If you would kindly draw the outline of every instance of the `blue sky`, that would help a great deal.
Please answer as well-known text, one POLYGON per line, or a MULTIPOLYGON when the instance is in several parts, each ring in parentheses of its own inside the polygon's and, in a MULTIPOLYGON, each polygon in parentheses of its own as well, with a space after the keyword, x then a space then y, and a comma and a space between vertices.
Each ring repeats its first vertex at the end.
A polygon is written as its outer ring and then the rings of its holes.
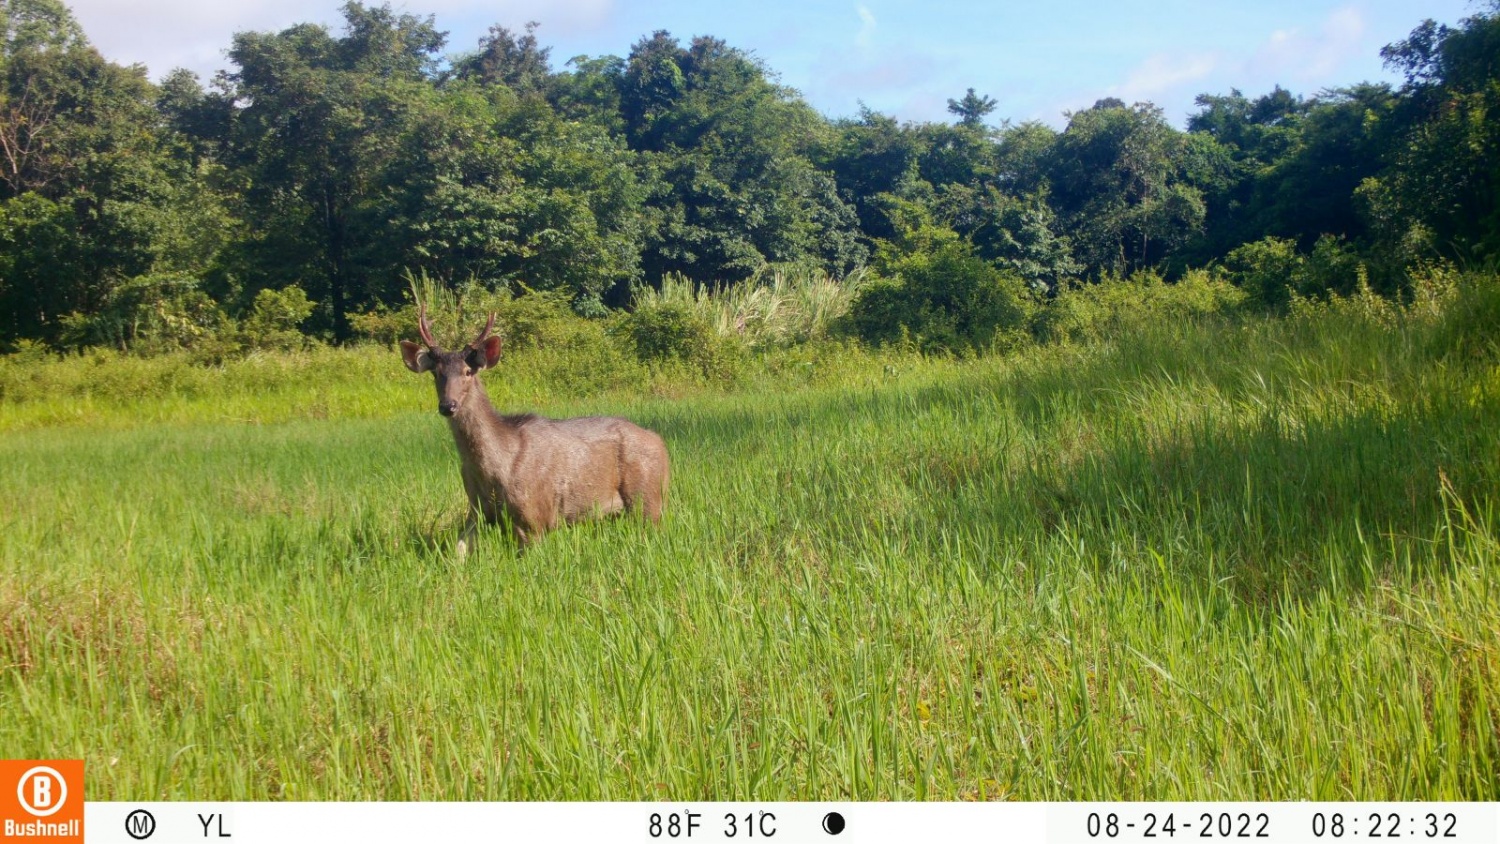
MULTIPOLYGON (((1087 107, 1100 97, 1153 101, 1181 126, 1200 92, 1227 93, 1232 87, 1254 96, 1277 84, 1303 94, 1362 81, 1396 80, 1382 68, 1379 47, 1404 37, 1426 16, 1451 25, 1480 8, 1468 0, 1259 0, 1253 3, 1216 0, 1139 0, 976 3, 938 0, 917 3, 876 0, 770 0, 722 5, 695 0, 632 3, 625 0, 410 0, 392 4, 401 11, 435 15, 438 27, 449 32, 449 51, 471 50, 492 23, 519 29, 529 19, 542 23, 537 35, 558 66, 576 54, 626 56, 635 40, 659 28, 684 40, 706 33, 755 54, 827 116, 854 116, 861 105, 908 120, 948 120, 945 103, 970 87, 999 101, 992 119, 1039 120, 1061 127, 1065 111, 1087 107)), ((331 0, 74 0, 70 4, 92 42, 113 61, 145 63, 156 79, 175 66, 187 66, 206 78, 228 64, 222 53, 236 30, 277 30, 301 21, 339 23, 338 3, 331 0)))

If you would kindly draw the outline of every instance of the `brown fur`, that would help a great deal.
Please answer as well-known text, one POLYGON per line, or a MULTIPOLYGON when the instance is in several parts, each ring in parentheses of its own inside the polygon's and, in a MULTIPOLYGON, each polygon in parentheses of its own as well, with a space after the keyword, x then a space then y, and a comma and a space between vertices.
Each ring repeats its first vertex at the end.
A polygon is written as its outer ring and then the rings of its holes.
POLYGON ((530 414, 503 416, 493 408, 480 381, 479 372, 494 365, 499 356, 499 338, 482 336, 462 351, 447 352, 402 341, 402 356, 413 372, 433 371, 438 392, 440 413, 447 416, 462 461, 461 472, 470 510, 459 546, 460 554, 467 552, 480 516, 492 523, 508 520, 523 547, 563 524, 636 510, 653 523, 659 522, 664 508, 669 476, 669 459, 662 437, 621 417, 582 417, 556 420, 530 414))

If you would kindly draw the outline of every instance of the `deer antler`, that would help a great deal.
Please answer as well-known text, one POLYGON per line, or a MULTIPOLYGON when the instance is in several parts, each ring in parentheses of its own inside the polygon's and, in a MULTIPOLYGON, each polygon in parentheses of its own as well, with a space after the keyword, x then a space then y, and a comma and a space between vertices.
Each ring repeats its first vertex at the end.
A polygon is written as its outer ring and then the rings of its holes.
POLYGON ((422 339, 429 349, 436 349, 436 344, 432 336, 430 325, 425 315, 425 305, 419 301, 419 317, 418 321, 419 333, 422 339))
POLYGON ((484 329, 469 345, 473 348, 478 348, 490 334, 493 329, 495 321, 495 313, 490 313, 487 323, 484 329))

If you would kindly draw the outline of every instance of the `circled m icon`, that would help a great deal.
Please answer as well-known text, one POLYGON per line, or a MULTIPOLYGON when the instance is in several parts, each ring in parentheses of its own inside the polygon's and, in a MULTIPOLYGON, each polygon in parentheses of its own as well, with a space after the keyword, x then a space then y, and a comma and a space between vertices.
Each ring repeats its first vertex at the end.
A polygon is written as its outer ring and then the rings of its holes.
POLYGON ((143 840, 150 837, 154 833, 156 826, 155 818, 150 812, 143 809, 138 809, 129 813, 125 821, 125 828, 128 835, 135 840, 143 840))

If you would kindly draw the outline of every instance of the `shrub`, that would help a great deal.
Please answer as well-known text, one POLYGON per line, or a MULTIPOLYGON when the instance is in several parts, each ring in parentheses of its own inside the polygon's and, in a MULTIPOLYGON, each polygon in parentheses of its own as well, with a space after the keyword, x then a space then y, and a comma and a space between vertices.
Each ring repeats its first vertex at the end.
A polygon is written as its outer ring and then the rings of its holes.
POLYGON ((1107 278, 1095 284, 1077 285, 1064 289, 1040 311, 1034 327, 1037 338, 1044 342, 1092 342, 1148 322, 1177 322, 1234 311, 1246 298, 1246 294, 1223 279, 1203 270, 1188 271, 1178 282, 1167 284, 1154 272, 1139 272, 1126 279, 1107 278))
POLYGON ((1361 290, 1369 291, 1368 275, 1358 255, 1352 246, 1341 238, 1330 235, 1322 235, 1318 240, 1293 280, 1297 291, 1304 296, 1319 296, 1333 294, 1345 296, 1358 295, 1361 290))
POLYGON ((1294 297, 1322 297, 1336 294, 1346 296, 1355 294, 1362 283, 1368 285, 1368 278, 1363 264, 1352 246, 1336 236, 1323 235, 1306 256, 1298 252, 1294 240, 1270 237, 1237 247, 1226 256, 1225 263, 1234 281, 1262 306, 1279 310, 1290 306, 1294 297))
POLYGON ((1443 263, 1417 265, 1409 271, 1409 298, 1408 313, 1418 319, 1433 320, 1442 318, 1457 296, 1464 285, 1465 277, 1453 266, 1443 263))
POLYGON ((420 270, 414 273, 408 271, 403 275, 408 284, 405 303, 397 308, 378 304, 374 310, 349 316, 350 327, 354 337, 391 347, 401 340, 416 340, 418 335, 418 302, 425 303, 435 340, 445 348, 454 348, 470 341, 492 313, 497 314, 497 329, 503 329, 504 321, 498 316, 512 299, 508 288, 491 289, 473 278, 453 286, 420 270))
POLYGON ((712 331, 704 320, 687 307, 680 304, 663 304, 655 306, 639 308, 623 320, 624 331, 633 344, 638 356, 644 360, 657 360, 674 357, 687 358, 702 354, 712 344, 712 331))
POLYGON ((1454 291, 1448 296, 1433 336, 1437 351, 1453 360, 1467 363, 1495 361, 1500 355, 1500 275, 1463 275, 1457 282, 1454 291))
POLYGON ((1305 297, 1293 291, 1289 307, 1290 314, 1293 319, 1320 321, 1334 315, 1390 327, 1394 326, 1405 313, 1396 301, 1379 296, 1369 286, 1364 269, 1360 267, 1356 275, 1357 280, 1353 291, 1346 296, 1333 289, 1320 296, 1305 297))
POLYGON ((703 318, 719 336, 735 336, 753 348, 784 347, 828 337, 832 326, 845 315, 868 276, 863 270, 858 270, 841 279, 831 276, 820 268, 798 265, 768 267, 741 283, 714 289, 696 283, 677 273, 665 275, 659 289, 644 289, 638 294, 635 305, 639 309, 668 303, 687 307, 703 318))
POLYGON ((241 323, 239 337, 244 346, 251 349, 286 351, 303 348, 310 340, 297 329, 312 313, 314 305, 298 285, 290 285, 280 290, 264 289, 259 291, 249 312, 241 323))
POLYGON ((640 360, 657 365, 674 361, 684 363, 713 380, 735 380, 743 368, 745 348, 737 338, 717 334, 707 320, 689 306, 679 303, 663 303, 639 307, 619 320, 617 332, 631 347, 640 360))
POLYGON ((608 321, 580 316, 567 295, 559 291, 530 292, 495 305, 497 331, 504 339, 505 356, 501 366, 511 373, 522 367, 544 383, 562 383, 572 394, 585 395, 615 388, 638 386, 645 381, 645 370, 636 359, 610 336, 608 321))
POLYGON ((974 352, 1011 348, 1024 341, 1034 304, 1023 280, 1002 272, 974 254, 968 244, 947 243, 930 252, 917 253, 892 263, 900 281, 873 282, 863 290, 851 306, 847 323, 866 343, 889 344, 908 336, 924 351, 974 352))
POLYGON ((911 331, 903 322, 910 307, 908 292, 899 279, 877 278, 866 285, 854 302, 843 321, 844 328, 850 333, 867 343, 875 345, 890 345, 908 342, 911 338, 911 331))
POLYGON ((127 280, 110 291, 102 308, 90 315, 74 313, 62 317, 61 344, 76 348, 104 345, 141 354, 159 354, 178 349, 203 351, 216 350, 224 345, 224 335, 232 333, 233 325, 209 296, 200 289, 197 278, 181 273, 151 273, 127 280))
POLYGON ((392 309, 380 304, 372 311, 349 315, 349 321, 352 335, 358 339, 370 341, 385 346, 391 346, 403 339, 415 339, 417 312, 414 306, 409 305, 392 309))
MULTIPOLYGON (((528 293, 500 303, 494 308, 498 329, 504 338, 507 347, 514 350, 570 348, 581 344, 590 345, 603 340, 604 334, 599 323, 580 316, 575 312, 567 295, 558 291, 528 292, 528 293)), ((477 314, 473 321, 481 322, 477 314)))
POLYGON ((1294 277, 1302 266, 1303 257, 1297 252, 1295 242, 1289 239, 1266 237, 1261 240, 1241 245, 1228 253, 1225 258, 1225 264, 1234 282, 1246 292, 1252 301, 1269 308, 1284 308, 1290 303, 1294 277))

